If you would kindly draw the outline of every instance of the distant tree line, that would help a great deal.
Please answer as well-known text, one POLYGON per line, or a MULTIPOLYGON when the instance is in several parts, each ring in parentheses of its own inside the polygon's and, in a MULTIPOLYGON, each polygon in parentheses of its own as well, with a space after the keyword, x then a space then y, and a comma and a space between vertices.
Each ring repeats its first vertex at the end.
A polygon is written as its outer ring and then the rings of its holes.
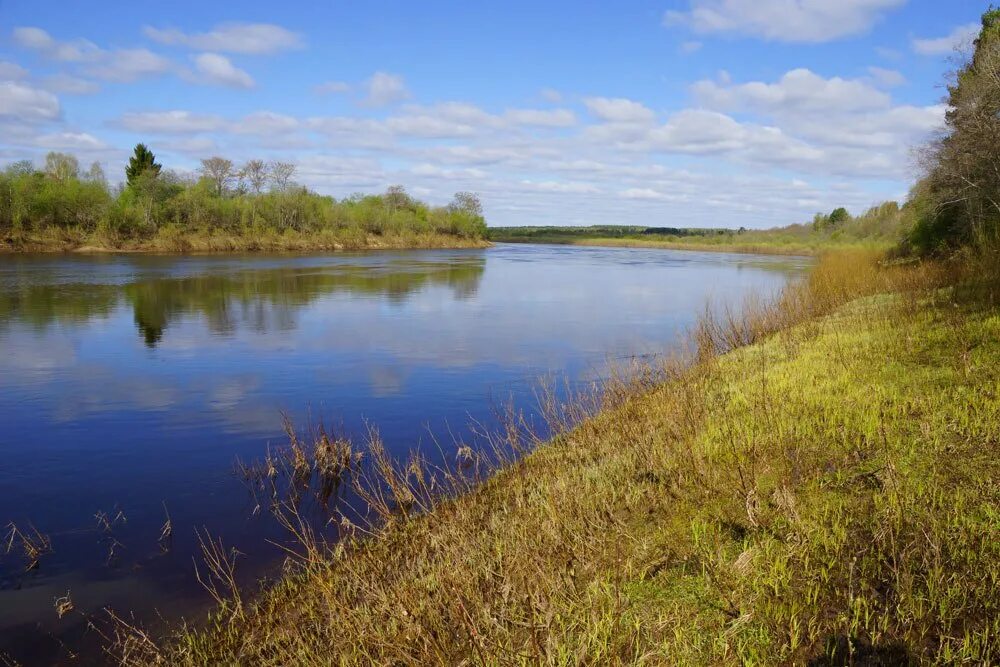
POLYGON ((382 195, 355 194, 343 199, 320 195, 295 182, 296 167, 293 163, 252 159, 241 165, 219 155, 203 159, 197 175, 183 175, 163 168, 147 145, 137 144, 126 167, 124 182, 112 189, 99 162, 82 171, 77 158, 64 153, 50 152, 40 170, 30 160, 11 163, 0 174, 0 231, 8 236, 57 229, 99 234, 122 239, 142 239, 166 228, 184 232, 241 234, 256 231, 309 233, 323 231, 376 235, 411 233, 438 233, 470 238, 485 238, 486 228, 481 203, 475 193, 459 192, 448 206, 433 207, 411 197, 402 186, 392 186, 382 195))

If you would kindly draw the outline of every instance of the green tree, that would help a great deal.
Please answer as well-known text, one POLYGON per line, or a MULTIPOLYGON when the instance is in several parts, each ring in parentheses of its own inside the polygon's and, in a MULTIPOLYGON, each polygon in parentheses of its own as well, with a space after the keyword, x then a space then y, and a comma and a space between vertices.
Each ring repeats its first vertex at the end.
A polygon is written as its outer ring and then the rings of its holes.
POLYGON ((911 243, 922 252, 936 252, 973 242, 996 238, 1000 233, 1000 174, 995 166, 1000 163, 1000 30, 1000 9, 992 7, 982 15, 980 33, 967 60, 955 73, 948 87, 945 134, 929 145, 922 156, 926 177, 916 190, 925 199, 918 208, 922 211, 910 237, 911 243))
POLYGON ((153 178, 159 175, 162 166, 155 161, 155 156, 145 144, 140 143, 135 146, 133 155, 130 159, 125 171, 126 176, 126 180, 128 187, 133 187, 141 175, 149 171, 153 178))
POLYGON ((838 207, 832 211, 828 217, 828 224, 830 228, 835 228, 850 220, 851 217, 848 211, 843 207, 838 207))

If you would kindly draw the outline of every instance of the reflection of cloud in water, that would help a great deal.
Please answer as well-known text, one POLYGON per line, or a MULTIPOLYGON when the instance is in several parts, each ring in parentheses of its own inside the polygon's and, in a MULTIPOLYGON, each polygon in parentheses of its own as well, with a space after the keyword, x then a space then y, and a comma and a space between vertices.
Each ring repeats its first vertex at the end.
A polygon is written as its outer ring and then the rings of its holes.
POLYGON ((385 365, 379 364, 369 370, 369 380, 372 395, 376 397, 385 397, 399 394, 403 390, 406 374, 400 365, 385 365))

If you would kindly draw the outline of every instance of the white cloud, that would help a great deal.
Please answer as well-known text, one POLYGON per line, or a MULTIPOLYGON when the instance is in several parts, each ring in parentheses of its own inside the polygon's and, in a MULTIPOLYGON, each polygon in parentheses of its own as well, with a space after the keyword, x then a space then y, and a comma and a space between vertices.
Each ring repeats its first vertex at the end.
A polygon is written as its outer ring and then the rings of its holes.
POLYGON ((265 111, 258 111, 245 116, 231 127, 234 133, 265 135, 278 135, 290 133, 300 128, 301 122, 296 118, 286 115, 265 111))
POLYGON ((13 32, 13 41, 21 47, 37 51, 54 60, 69 62, 85 62, 99 59, 104 55, 103 51, 90 41, 82 39, 78 39, 70 41, 59 41, 55 39, 44 30, 36 27, 16 27, 13 32))
POLYGON ((690 9, 686 11, 669 10, 664 14, 664 23, 669 26, 676 25, 686 26, 699 34, 720 33, 737 33, 776 41, 793 42, 826 42, 866 32, 886 11, 901 6, 905 0, 690 0, 690 9))
POLYGON ((806 69, 796 69, 788 72, 776 83, 753 82, 736 85, 721 84, 708 80, 698 82, 692 86, 692 92, 702 104, 714 109, 729 110, 751 109, 771 113, 791 114, 800 113, 836 113, 886 107, 891 103, 888 95, 863 81, 844 79, 837 77, 826 79, 806 69))
POLYGON ((979 23, 970 23, 956 27, 946 36, 935 38, 913 38, 911 44, 913 51, 918 54, 927 56, 948 55, 959 49, 969 46, 979 34, 981 27, 979 23))
POLYGON ((27 77, 28 73, 26 69, 15 63, 7 61, 0 61, 0 80, 5 80, 10 81, 19 80, 27 77))
POLYGON ((650 188, 629 188, 618 193, 623 197, 627 199, 664 201, 676 199, 676 196, 669 195, 650 188))
POLYGON ((348 93, 352 90, 352 86, 346 82, 338 81, 327 81, 313 87, 313 91, 318 94, 344 94, 348 93))
POLYGON ((406 86, 404 80, 401 76, 381 71, 377 71, 365 82, 364 87, 366 91, 365 105, 375 107, 388 105, 408 99, 411 95, 406 86))
POLYGON ((600 189, 593 185, 588 183, 561 181, 542 181, 538 182, 529 180, 523 180, 520 184, 531 190, 546 192, 584 194, 595 194, 600 192, 600 189))
POLYGON ((245 71, 236 67, 227 57, 214 53, 202 53, 194 57, 195 69, 198 75, 197 80, 201 82, 220 85, 235 88, 253 88, 255 83, 252 77, 245 71))
POLYGON ((544 101, 554 104, 557 104, 563 102, 563 95, 557 90, 550 88, 545 88, 538 92, 540 96, 544 101))
POLYGON ((205 114, 196 114, 188 111, 178 110, 169 111, 143 112, 126 113, 117 121, 117 125, 133 132, 157 134, 188 134, 221 130, 225 125, 225 120, 218 116, 205 114))
POLYGON ((304 47, 304 41, 299 34, 274 24, 226 23, 217 26, 208 32, 202 33, 188 33, 175 29, 160 29, 148 26, 143 28, 144 34, 155 41, 168 45, 179 45, 203 51, 235 53, 253 55, 264 55, 304 47))
POLYGON ((11 81, 0 82, 0 117, 6 116, 25 122, 32 122, 58 119, 60 115, 60 106, 58 98, 50 92, 34 88, 28 85, 11 81))
POLYGON ((689 55, 700 51, 704 44, 700 41, 691 40, 680 43, 679 50, 682 54, 689 55))
POLYGON ((172 138, 168 145, 168 150, 172 152, 197 156, 203 156, 218 153, 219 149, 217 142, 213 138, 202 136, 194 136, 196 137, 172 138))
POLYGON ((906 83, 906 79, 904 75, 896 70, 873 66, 868 67, 869 74, 876 84, 886 88, 896 87, 906 83))
POLYGON ((511 109, 504 113, 505 119, 516 125, 542 127, 569 127, 575 125, 577 116, 569 109, 553 109, 549 110, 535 109, 511 109))
POLYGON ((654 122, 656 114, 649 108, 638 102, 623 98, 590 97, 583 102, 593 115, 604 121, 614 123, 642 124, 654 122))
POLYGON ((34 140, 36 145, 43 148, 68 151, 68 150, 87 151, 104 150, 108 148, 107 144, 88 133, 62 132, 50 134, 41 135, 34 140))
POLYGON ((95 82, 82 78, 63 73, 59 73, 45 78, 42 82, 44 87, 48 90, 58 93, 73 95, 83 95, 96 93, 100 90, 100 86, 95 82))
POLYGON ((123 49, 105 54, 99 63, 87 69, 87 73, 101 79, 121 83, 129 83, 145 77, 162 75, 173 70, 174 66, 169 60, 144 48, 137 49, 123 49))

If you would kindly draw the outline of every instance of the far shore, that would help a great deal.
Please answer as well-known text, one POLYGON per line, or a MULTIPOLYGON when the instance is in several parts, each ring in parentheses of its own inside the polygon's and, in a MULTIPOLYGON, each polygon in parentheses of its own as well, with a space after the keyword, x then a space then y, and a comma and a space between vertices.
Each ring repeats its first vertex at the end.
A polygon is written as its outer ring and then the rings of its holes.
POLYGON ((50 235, 0 239, 0 254, 50 253, 55 254, 105 254, 132 253, 209 254, 270 252, 321 252, 438 249, 473 249, 490 247, 492 243, 484 239, 434 233, 423 234, 342 236, 327 234, 290 234, 253 236, 213 234, 207 235, 161 235, 141 240, 122 240, 81 237, 72 234, 50 235))
POLYGON ((550 238, 540 237, 529 240, 493 238, 493 242, 514 243, 526 243, 583 246, 667 249, 687 251, 712 252, 734 254, 761 254, 791 256, 815 256, 834 249, 842 250, 859 249, 879 249, 883 247, 869 244, 831 244, 827 243, 809 244, 745 243, 714 243, 654 240, 623 238, 550 238))

